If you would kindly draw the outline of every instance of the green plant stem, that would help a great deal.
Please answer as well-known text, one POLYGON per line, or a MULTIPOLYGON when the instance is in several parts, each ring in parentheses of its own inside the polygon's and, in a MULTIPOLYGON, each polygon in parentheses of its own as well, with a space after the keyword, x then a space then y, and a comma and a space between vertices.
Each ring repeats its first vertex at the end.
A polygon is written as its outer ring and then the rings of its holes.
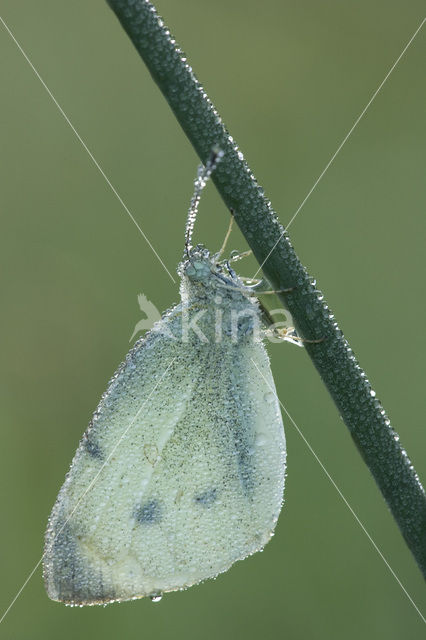
POLYGON ((422 572, 426 577, 426 503, 425 492, 413 467, 372 388, 323 298, 297 256, 276 215, 224 125, 221 119, 168 30, 159 18, 153 5, 146 0, 107 0, 141 56, 200 158, 205 163, 214 145, 218 145, 226 154, 213 174, 213 180, 227 207, 233 210, 235 219, 270 283, 278 290, 294 287, 292 292, 280 296, 284 305, 292 314, 298 333, 306 339, 324 339, 318 343, 305 343, 306 350, 329 391, 363 458, 374 477, 400 529, 422 572))

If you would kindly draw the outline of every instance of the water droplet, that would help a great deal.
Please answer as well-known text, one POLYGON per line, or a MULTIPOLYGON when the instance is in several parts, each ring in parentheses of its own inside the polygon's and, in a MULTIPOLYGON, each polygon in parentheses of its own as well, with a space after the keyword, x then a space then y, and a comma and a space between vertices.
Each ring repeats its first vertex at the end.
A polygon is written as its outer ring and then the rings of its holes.
POLYGON ((269 404, 271 404, 274 400, 275 396, 274 393, 270 392, 268 392, 264 394, 264 400, 269 404))
POLYGON ((375 397, 376 396, 376 392, 374 390, 370 390, 370 395, 371 397, 375 397))
POLYGON ((163 594, 155 594, 150 596, 149 596, 151 600, 153 603, 157 603, 161 601, 163 596, 161 595, 163 594))

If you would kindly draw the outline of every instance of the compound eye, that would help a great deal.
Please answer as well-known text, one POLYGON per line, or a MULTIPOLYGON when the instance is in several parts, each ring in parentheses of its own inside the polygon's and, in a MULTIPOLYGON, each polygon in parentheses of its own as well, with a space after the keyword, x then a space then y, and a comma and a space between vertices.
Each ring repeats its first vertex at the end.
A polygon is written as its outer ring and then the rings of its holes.
POLYGON ((191 277, 195 276, 196 272, 196 271, 193 265, 191 263, 186 269, 186 275, 191 278, 191 277))
POLYGON ((186 274, 190 279, 200 281, 205 280, 209 277, 210 271, 210 266, 205 262, 198 260, 193 260, 186 268, 186 274))

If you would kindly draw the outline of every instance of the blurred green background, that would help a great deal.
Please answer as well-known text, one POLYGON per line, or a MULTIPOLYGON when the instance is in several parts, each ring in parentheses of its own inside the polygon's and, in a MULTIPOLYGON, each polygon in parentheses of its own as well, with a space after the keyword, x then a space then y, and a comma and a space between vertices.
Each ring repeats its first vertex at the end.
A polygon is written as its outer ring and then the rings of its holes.
MULTIPOLYGON (((125 355, 134 326, 141 317, 136 296, 142 290, 161 311, 179 299, 177 289, 118 202, 4 28, 0 24, 1 140, 1 433, 0 481, 2 502, 0 606, 6 608, 41 555, 46 520, 80 438, 111 374, 125 355)), ((285 224, 291 217, 421 21, 424 2, 281 0, 158 0, 157 5, 285 224)), ((426 478, 424 365, 425 341, 424 250, 425 234, 425 28, 420 33, 291 227, 291 238, 302 261, 314 275, 386 409, 421 477, 426 478)), ((288 448, 286 499, 275 536, 264 552, 237 564, 225 575, 181 593, 169 594, 157 605, 147 600, 95 608, 74 609, 49 601, 38 568, 0 627, 2 638, 26 638, 261 638, 420 638, 425 631, 421 618, 292 425, 285 419, 288 448)), ((117 20, 104 1, 2 0, 1 14, 172 273, 182 253, 185 217, 198 160, 117 20)), ((269 346, 279 396, 415 602, 425 611, 424 580, 321 382, 303 350, 286 344, 269 346)), ((221 244, 230 216, 210 184, 196 226, 195 238, 216 250, 221 244)), ((249 260, 238 264, 240 274, 252 275, 257 267, 249 260)), ((242 236, 235 230, 229 248, 246 249, 242 236)))

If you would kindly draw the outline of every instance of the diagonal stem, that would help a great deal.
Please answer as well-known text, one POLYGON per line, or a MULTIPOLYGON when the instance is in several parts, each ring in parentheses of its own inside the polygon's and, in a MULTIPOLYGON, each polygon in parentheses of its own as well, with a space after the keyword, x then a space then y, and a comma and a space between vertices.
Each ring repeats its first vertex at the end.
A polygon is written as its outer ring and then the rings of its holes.
POLYGON ((276 215, 206 93, 195 77, 182 52, 149 0, 107 0, 141 56, 200 158, 205 164, 215 144, 224 151, 224 156, 213 176, 213 180, 227 207, 233 210, 234 217, 269 281, 276 290, 293 289, 288 293, 280 295, 282 302, 291 313, 299 335, 308 340, 323 340, 317 343, 306 343, 305 348, 329 391, 363 458, 374 477, 400 529, 422 572, 426 577, 426 499, 424 490, 410 461, 388 419, 382 406, 337 324, 324 299, 298 258, 276 215), (268 256, 276 243, 276 249, 268 256))

